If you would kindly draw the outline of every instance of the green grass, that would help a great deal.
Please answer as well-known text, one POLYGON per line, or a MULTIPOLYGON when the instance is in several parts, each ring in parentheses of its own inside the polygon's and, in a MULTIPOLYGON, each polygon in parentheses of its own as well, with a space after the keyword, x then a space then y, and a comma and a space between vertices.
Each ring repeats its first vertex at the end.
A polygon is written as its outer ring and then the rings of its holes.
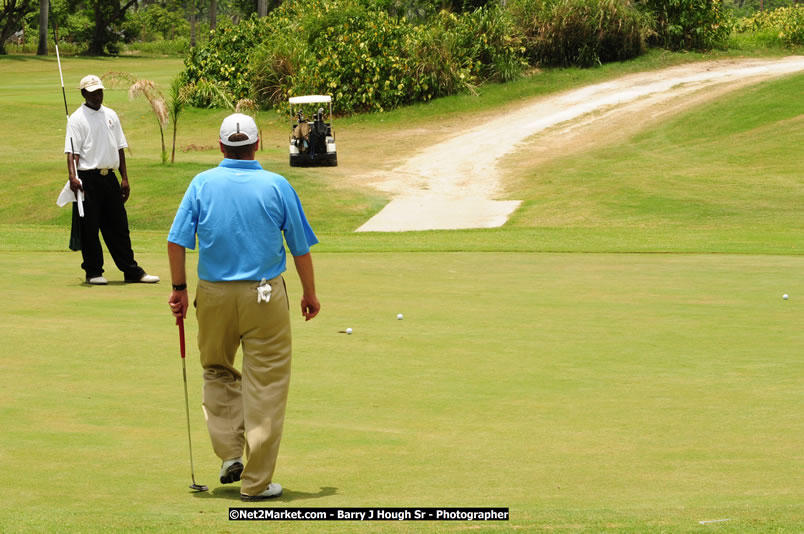
POLYGON ((779 38, 779 29, 766 28, 766 29, 744 32, 733 32, 730 36, 728 42, 728 49, 733 52, 742 53, 754 54, 758 52, 764 55, 768 53, 783 53, 789 55, 801 55, 804 51, 804 46, 790 43, 786 43, 779 38))
POLYGON ((797 75, 753 87, 668 121, 617 146, 600 148, 553 161, 523 176, 511 197, 525 199, 525 207, 519 210, 511 223, 515 227, 597 230, 608 236, 624 231, 627 240, 633 228, 639 228, 649 239, 653 230, 670 238, 653 243, 657 250, 670 249, 688 239, 704 239, 697 246, 706 251, 732 251, 735 238, 742 240, 745 252, 804 253, 804 221, 797 208, 804 200, 804 185, 801 174, 804 163, 804 152, 798 149, 804 142, 804 105, 800 97, 804 92, 804 75, 797 75))
MULTIPOLYGON (((0 351, 0 458, 4 475, 0 490, 1 532, 412 532, 800 532, 804 527, 801 444, 804 364, 802 220, 795 210, 801 203, 801 75, 768 83, 685 113, 609 148, 568 155, 536 170, 525 164, 509 195, 526 203, 502 229, 355 235, 351 230, 383 206, 383 196, 341 184, 342 173, 287 168, 284 121, 265 112, 263 164, 290 177, 322 241, 314 253, 322 314, 306 324, 293 307, 294 377, 276 479, 287 491, 273 506, 304 507, 397 506, 510 506, 509 523, 229 523, 226 510, 239 504, 237 488, 217 484, 218 462, 210 448, 200 407, 201 385, 193 317, 187 321, 190 399, 196 480, 211 486, 208 494, 191 495, 177 331, 166 306, 168 286, 124 285, 111 264, 108 287, 83 286, 79 254, 67 252, 68 212, 54 205, 64 180, 63 107, 54 59, 0 57, 0 123, 7 133, 0 148, 0 291, 5 299, 0 318, 6 326, 0 351), (731 520, 702 526, 698 521, 731 520)), ((133 195, 128 207, 137 259, 147 269, 168 278, 165 233, 190 177, 220 159, 214 148, 178 153, 175 166, 160 165, 158 131, 146 105, 110 89, 107 102, 121 114, 133 153, 129 158, 133 195)), ((457 97, 381 116, 341 118, 345 140, 354 132, 375 138, 404 125, 419 128, 448 115, 485 113, 548 90, 560 90, 682 60, 685 55, 653 54, 637 62, 587 71, 550 71, 512 85, 483 87, 482 97, 457 97)), ((128 71, 166 85, 180 67, 178 59, 66 59, 65 73, 73 86, 85 72, 128 71)), ((223 111, 194 110, 182 118, 179 145, 212 145, 223 111)), ((292 269, 287 277, 292 303, 299 300, 299 283, 292 269)), ((197 255, 188 256, 191 289, 197 255)), ((383 156, 370 151, 367 166, 383 156)))
MULTIPOLYGON (((525 161, 515 174, 520 177, 508 197, 526 202, 503 230, 417 233, 402 235, 360 235, 351 233, 388 201, 379 193, 349 186, 343 173, 356 172, 342 167, 325 171, 289 168, 286 153, 287 126, 283 118, 270 111, 261 113, 265 146, 259 157, 265 166, 287 176, 305 200, 305 208, 327 250, 474 250, 801 253, 800 222, 793 207, 802 194, 799 172, 804 159, 797 147, 802 140, 800 92, 804 86, 803 76, 795 76, 745 91, 691 114, 686 114, 612 149, 605 147, 530 170, 525 161)), ((61 153, 64 118, 55 60, 14 57, 0 60, 0 72, 8 73, 0 84, 0 106, 10 124, 24 123, 41 134, 36 143, 27 142, 20 133, 0 148, 0 171, 6 179, 0 193, 0 224, 67 226, 69 210, 54 209, 51 199, 65 180, 65 160, 61 153)), ((176 165, 162 165, 159 160, 159 137, 155 120, 144 100, 129 101, 124 90, 109 89, 106 102, 120 113, 132 151, 127 157, 133 192, 128 205, 132 229, 165 232, 191 176, 220 160, 215 144, 217 126, 226 111, 190 110, 180 119, 176 165), (202 150, 181 151, 191 146, 202 150)), ((339 120, 341 151, 360 152, 359 138, 380 139, 402 126, 420 128, 445 117, 486 113, 529 97, 599 81, 637 70, 670 65, 686 59, 708 59, 728 54, 677 54, 654 52, 636 61, 589 70, 571 69, 550 70, 516 83, 484 87, 482 97, 458 96, 386 114, 350 117, 339 120)), ((132 58, 106 59, 67 58, 63 61, 67 86, 74 86, 85 72, 125 71, 165 86, 182 67, 177 59, 132 58)), ((69 93, 70 111, 79 104, 78 91, 69 93)), ((360 158, 361 171, 371 169, 370 158, 360 158)), ((374 142, 372 152, 383 150, 381 142, 374 142)))
MULTIPOLYGON (((514 527, 549 530, 697 532, 699 520, 732 518, 719 532, 769 531, 794 532, 801 527, 800 445, 804 430, 799 414, 802 401, 802 257, 762 256, 475 253, 318 254, 315 258, 324 310, 317 320, 304 324, 295 312, 296 358, 286 429, 277 478, 288 490, 277 506, 509 506, 514 527), (348 326, 355 330, 352 336, 337 333, 348 326)), ((49 531, 229 531, 226 509, 237 504, 236 490, 216 484, 217 462, 209 447, 200 410, 200 373, 192 341, 188 358, 196 479, 212 487, 210 495, 190 496, 177 332, 168 312, 165 286, 82 287, 75 253, 5 253, 0 258, 0 285, 7 300, 0 317, 9 326, 2 348, 2 456, 6 483, 0 487, 0 526, 4 532, 49 531)), ((272 524, 271 530, 302 532, 362 530, 358 524, 272 524)), ((152 271, 166 273, 165 255, 148 253, 138 257, 152 271)), ((462 525, 418 524, 425 531, 453 531, 462 525)), ((288 276, 293 302, 300 296, 297 280, 288 276)), ((374 527, 382 531, 408 530, 393 524, 374 527)), ((188 339, 194 339, 195 321, 188 321, 188 339)), ((237 528, 265 529, 254 524, 237 528)))

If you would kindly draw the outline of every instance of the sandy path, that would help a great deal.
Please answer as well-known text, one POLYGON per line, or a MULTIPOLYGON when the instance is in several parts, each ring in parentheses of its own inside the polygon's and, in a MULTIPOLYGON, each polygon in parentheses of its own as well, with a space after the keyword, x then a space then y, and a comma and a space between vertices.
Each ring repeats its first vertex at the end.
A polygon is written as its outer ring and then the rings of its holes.
POLYGON ((393 196, 392 200, 376 215, 356 231, 406 231, 440 229, 486 228, 501 226, 521 203, 515 200, 494 200, 503 194, 501 164, 507 156, 529 148, 529 140, 539 133, 539 144, 554 148, 584 132, 599 137, 606 126, 629 123, 631 130, 647 122, 646 118, 682 109, 690 103, 715 98, 727 91, 783 75, 804 71, 804 56, 796 56, 774 60, 725 60, 691 64, 627 76, 614 80, 535 100, 518 109, 426 148, 389 172, 370 178, 370 185, 393 196))

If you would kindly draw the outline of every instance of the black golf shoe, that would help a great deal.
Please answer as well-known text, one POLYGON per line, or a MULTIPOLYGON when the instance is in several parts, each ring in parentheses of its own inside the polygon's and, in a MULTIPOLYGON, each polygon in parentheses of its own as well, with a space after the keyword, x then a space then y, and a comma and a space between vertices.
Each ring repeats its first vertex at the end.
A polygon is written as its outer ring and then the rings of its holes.
POLYGON ((229 484, 240 480, 242 472, 244 468, 241 458, 237 458, 223 462, 220 473, 220 482, 223 484, 229 484))

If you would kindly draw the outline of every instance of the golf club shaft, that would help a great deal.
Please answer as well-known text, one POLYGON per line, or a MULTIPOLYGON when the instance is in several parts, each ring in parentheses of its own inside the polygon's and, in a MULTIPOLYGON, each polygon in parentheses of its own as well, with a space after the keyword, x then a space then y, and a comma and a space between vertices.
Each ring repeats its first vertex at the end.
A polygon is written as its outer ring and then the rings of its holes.
POLYGON ((66 95, 61 64, 60 57, 57 40, 54 48, 56 49, 57 61, 59 69, 60 78, 64 104, 66 117, 69 121, 69 113, 66 99, 66 95))
POLYGON ((66 99, 66 95, 61 64, 59 51, 58 44, 58 27, 52 16, 49 18, 53 23, 54 37, 54 41, 61 83, 64 105, 65 109, 65 113, 69 121, 69 113, 66 99))
POLYGON ((193 484, 195 485, 193 460, 192 445, 190 427, 189 411, 188 394, 186 374, 186 367, 185 360, 186 359, 182 358, 182 366, 184 385, 185 402, 187 423, 188 437, 189 451, 191 470, 191 476, 193 484))
POLYGON ((179 326, 180 342, 180 348, 182 367, 185 402, 188 437, 190 462, 191 468, 191 476, 193 484, 195 487, 194 471, 191 436, 189 412, 188 389, 187 382, 185 356, 185 339, 183 318, 179 317, 177 320, 177 325, 179 326))
MULTIPOLYGON (((64 105, 67 121, 69 121, 69 114, 64 83, 59 51, 58 44, 58 30, 54 22, 54 40, 60 77, 64 105)), ((75 152, 72 137, 70 137, 71 152, 70 159, 73 169, 77 174, 77 170, 75 167, 74 156, 75 152)))

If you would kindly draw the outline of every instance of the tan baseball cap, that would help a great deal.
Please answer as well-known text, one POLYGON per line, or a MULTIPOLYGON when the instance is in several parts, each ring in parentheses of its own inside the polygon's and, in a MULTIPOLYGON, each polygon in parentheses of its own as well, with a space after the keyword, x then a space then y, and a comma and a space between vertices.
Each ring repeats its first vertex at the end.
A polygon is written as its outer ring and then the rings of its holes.
POLYGON ((100 78, 94 75, 88 75, 81 79, 79 86, 79 89, 83 90, 87 90, 89 92, 93 92, 99 89, 105 89, 100 78))
POLYGON ((236 147, 237 146, 243 146, 253 144, 258 141, 259 132, 256 124, 254 120, 251 116, 239 113, 235 113, 225 118, 222 123, 220 130, 220 140, 224 145, 236 147), (230 136, 238 133, 247 135, 247 139, 238 141, 229 140, 230 136))

